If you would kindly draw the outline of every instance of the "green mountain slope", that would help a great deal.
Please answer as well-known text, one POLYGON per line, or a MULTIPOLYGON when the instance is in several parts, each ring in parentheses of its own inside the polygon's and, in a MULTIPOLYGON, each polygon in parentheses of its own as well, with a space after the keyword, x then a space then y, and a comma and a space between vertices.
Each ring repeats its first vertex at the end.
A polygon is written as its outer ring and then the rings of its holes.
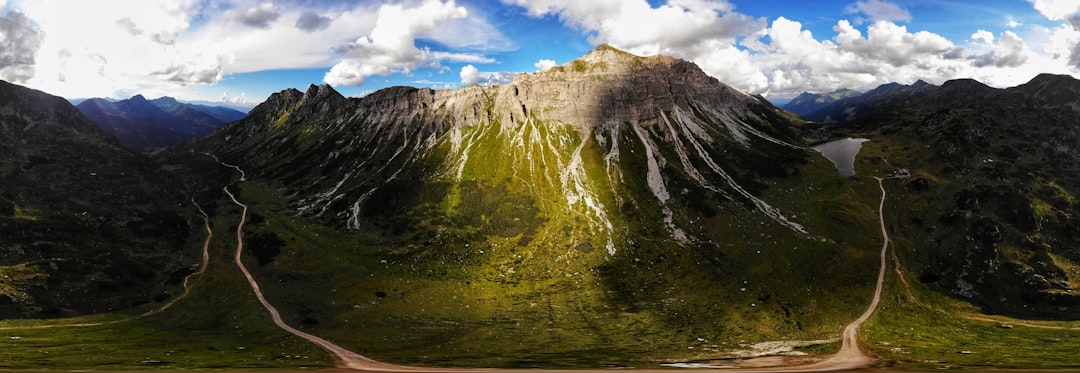
MULTIPOLYGON (((253 266, 291 323, 375 357, 403 363, 491 366, 576 366, 601 360, 624 364, 645 360, 717 355, 742 343, 783 339, 820 340, 832 338, 868 304, 876 270, 877 231, 874 210, 824 160, 802 147, 779 108, 722 84, 687 62, 666 57, 642 58, 602 46, 582 58, 544 73, 522 75, 507 85, 440 91, 399 87, 383 90, 361 99, 345 99, 327 86, 278 92, 243 119, 175 150, 167 158, 190 166, 189 174, 211 191, 236 178, 235 170, 216 164, 212 155, 245 171, 242 198, 251 201, 259 218, 249 228, 253 266)), ((876 196, 876 183, 859 186, 876 196)))

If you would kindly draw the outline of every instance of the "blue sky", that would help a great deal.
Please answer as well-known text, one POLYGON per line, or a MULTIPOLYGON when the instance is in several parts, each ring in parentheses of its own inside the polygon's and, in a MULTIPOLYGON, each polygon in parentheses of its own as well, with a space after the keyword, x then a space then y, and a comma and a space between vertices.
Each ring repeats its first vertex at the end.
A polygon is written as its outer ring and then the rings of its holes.
POLYGON ((806 91, 827 91, 842 88, 865 90, 887 82, 909 83, 922 79, 938 85, 948 79, 973 78, 998 87, 1018 85, 1043 72, 1080 75, 1080 0, 798 0, 410 0, 386 1, 301 0, 0 0, 0 78, 70 98, 89 97, 171 96, 186 100, 227 101, 252 105, 283 89, 327 82, 347 96, 360 96, 387 86, 403 85, 449 89, 468 84, 499 84, 519 73, 533 73, 554 64, 564 64, 604 42, 639 55, 666 54, 696 62, 705 72, 737 88, 779 100, 806 91))

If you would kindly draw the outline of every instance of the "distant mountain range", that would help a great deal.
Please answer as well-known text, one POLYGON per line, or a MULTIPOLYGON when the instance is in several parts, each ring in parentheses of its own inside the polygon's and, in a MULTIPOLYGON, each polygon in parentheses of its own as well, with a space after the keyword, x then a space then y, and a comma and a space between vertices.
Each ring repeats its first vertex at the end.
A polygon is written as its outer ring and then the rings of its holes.
POLYGON ((83 114, 101 126, 104 131, 118 138, 124 145, 141 152, 152 152, 165 148, 185 139, 201 136, 206 134, 222 124, 243 118, 247 114, 230 108, 182 103, 169 96, 147 101, 141 94, 126 100, 114 101, 98 98, 87 99, 79 103, 77 107, 83 114))
POLYGON ((871 113, 879 106, 905 95, 911 96, 937 87, 920 80, 910 85, 905 85, 897 83, 884 84, 864 93, 848 89, 844 89, 824 94, 803 93, 787 104, 783 106, 784 109, 796 114, 807 120, 826 123, 834 123, 849 122, 871 113))

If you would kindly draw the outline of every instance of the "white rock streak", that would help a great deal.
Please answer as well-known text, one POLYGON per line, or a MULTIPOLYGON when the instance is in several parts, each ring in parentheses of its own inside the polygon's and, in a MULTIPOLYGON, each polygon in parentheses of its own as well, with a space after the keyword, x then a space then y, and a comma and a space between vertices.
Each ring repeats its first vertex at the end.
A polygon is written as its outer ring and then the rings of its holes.
POLYGON ((652 141, 637 124, 631 124, 631 126, 645 148, 646 152, 647 168, 647 182, 650 189, 656 197, 661 203, 662 211, 664 223, 668 228, 676 242, 683 244, 690 243, 686 233, 675 225, 673 213, 666 203, 670 198, 662 177, 656 155, 655 145, 652 141))
POLYGON ((711 170, 725 180, 731 188, 735 190, 738 194, 749 200, 761 211, 774 220, 784 225, 797 232, 805 234, 807 233, 806 229, 799 224, 788 220, 779 209, 773 207, 764 201, 754 196, 743 188, 713 160, 709 154, 695 137, 691 135, 692 131, 686 131, 688 141, 698 153, 699 156, 711 170))
POLYGON ((588 132, 581 136, 580 144, 575 149, 568 164, 563 170, 560 175, 563 191, 571 211, 579 202, 584 204, 591 211, 593 216, 588 218, 591 223, 600 225, 608 234, 606 246, 609 255, 615 255, 615 250, 611 235, 613 228, 612 224, 608 218, 605 211, 598 201, 596 196, 590 191, 588 180, 581 157, 581 152, 590 138, 588 132))

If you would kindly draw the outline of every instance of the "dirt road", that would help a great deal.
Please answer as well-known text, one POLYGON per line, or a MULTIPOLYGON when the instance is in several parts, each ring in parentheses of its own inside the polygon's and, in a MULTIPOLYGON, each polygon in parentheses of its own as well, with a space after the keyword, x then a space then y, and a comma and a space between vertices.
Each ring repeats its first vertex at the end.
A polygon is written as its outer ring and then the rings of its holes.
MULTIPOLYGON (((538 373, 546 370, 529 370, 433 368, 394 365, 373 360, 341 347, 327 340, 294 328, 285 323, 277 310, 264 296, 258 283, 242 263, 243 239, 243 228, 246 221, 247 206, 237 200, 234 194, 225 187, 224 191, 234 203, 242 208, 241 218, 236 230, 237 244, 234 257, 236 265, 240 268, 259 301, 270 314, 274 324, 285 331, 315 344, 331 354, 339 367, 355 370, 386 372, 419 372, 442 373, 487 372, 505 373, 516 372, 538 373)), ((804 365, 749 369, 724 369, 725 371, 752 372, 818 372, 854 370, 867 367, 876 361, 865 352, 858 337, 859 328, 875 312, 880 300, 886 268, 886 253, 890 242, 885 225, 883 212, 886 195, 882 178, 877 178, 881 194, 878 212, 883 242, 880 253, 880 265, 875 290, 870 304, 860 317, 843 329, 841 349, 838 353, 824 360, 804 365)), ((574 370, 575 373, 597 373, 609 370, 574 370)), ((241 182, 245 175, 239 167, 222 163, 224 166, 233 168, 241 173, 241 182)), ((659 372, 670 372, 670 370, 655 370, 659 372)), ((650 372, 650 370, 639 370, 639 372, 650 372)), ((703 371, 716 371, 713 369, 707 369, 703 371)))

